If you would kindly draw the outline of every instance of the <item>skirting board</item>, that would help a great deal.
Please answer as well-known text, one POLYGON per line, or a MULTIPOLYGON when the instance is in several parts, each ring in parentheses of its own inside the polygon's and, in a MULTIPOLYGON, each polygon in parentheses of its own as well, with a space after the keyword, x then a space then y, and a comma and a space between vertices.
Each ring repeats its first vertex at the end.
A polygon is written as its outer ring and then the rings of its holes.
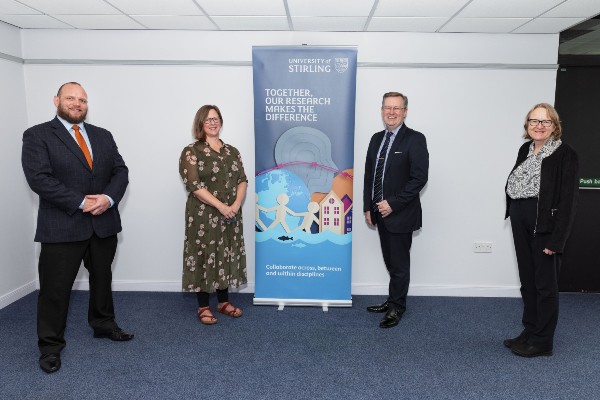
POLYGON ((31 293, 36 290, 38 286, 37 280, 28 283, 4 295, 0 296, 0 310, 14 302, 31 293))
MULTIPOLYGON (((519 286, 475 286, 453 285, 410 285, 408 295, 411 296, 436 296, 459 297, 520 297, 520 290, 519 286)), ((357 284, 352 286, 352 295, 388 295, 388 286, 378 285, 373 285, 357 284)))
MULTIPOLYGON (((412 296, 437 296, 460 297, 520 297, 519 286, 460 286, 456 285, 450 286, 411 285, 408 294, 412 296)), ((181 292, 181 282, 177 281, 113 281, 113 291, 143 291, 166 292, 181 292)), ((26 284, 6 294, 0 296, 0 309, 5 307, 36 290, 40 288, 37 280, 26 284)), ((352 295, 387 295, 388 285, 373 285, 357 284, 352 286, 352 295)), ((73 290, 89 290, 88 280, 77 280, 73 285, 73 290)), ((255 293, 254 283, 250 283, 231 292, 255 293)))
MULTIPOLYGON (((463 286, 453 285, 441 286, 419 285, 411 285, 408 294, 411 296, 438 296, 461 297, 520 297, 519 286, 463 286)), ((118 291, 147 291, 170 292, 177 292, 181 291, 181 281, 113 281, 113 290, 118 291)), ((388 285, 379 285, 353 284, 350 292, 354 295, 387 295, 388 291, 388 285)), ((255 293, 255 284, 252 282, 231 292, 248 293, 255 293)), ((88 284, 87 280, 75 281, 74 290, 88 290, 88 284)))

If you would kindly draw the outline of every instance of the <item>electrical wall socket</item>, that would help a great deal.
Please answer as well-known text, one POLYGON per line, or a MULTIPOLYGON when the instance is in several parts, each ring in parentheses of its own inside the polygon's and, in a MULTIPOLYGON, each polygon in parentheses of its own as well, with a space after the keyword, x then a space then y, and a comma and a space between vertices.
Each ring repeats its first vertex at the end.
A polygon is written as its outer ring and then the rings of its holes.
POLYGON ((473 252, 478 253, 492 253, 493 243, 491 242, 475 241, 473 245, 473 252))

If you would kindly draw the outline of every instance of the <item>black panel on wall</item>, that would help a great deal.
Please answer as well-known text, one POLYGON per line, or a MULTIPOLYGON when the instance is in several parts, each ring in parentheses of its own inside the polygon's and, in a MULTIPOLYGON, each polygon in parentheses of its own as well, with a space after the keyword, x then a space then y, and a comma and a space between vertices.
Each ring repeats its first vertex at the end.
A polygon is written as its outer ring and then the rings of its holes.
POLYGON ((559 283, 559 290, 565 292, 600 292, 600 190, 588 190, 580 190, 578 210, 570 237, 567 243, 563 257, 562 268, 559 283))
MULTIPOLYGON (((576 59, 572 59, 560 65, 557 75, 555 106, 561 118, 563 130, 563 140, 572 146, 578 152, 580 163, 580 178, 600 178, 600 66, 578 66, 576 59)), ((559 285, 560 291, 573 291, 600 292, 600 188, 596 189, 580 189, 577 215, 570 238, 565 249, 559 285)), ((587 64, 581 61, 580 65, 587 64)))

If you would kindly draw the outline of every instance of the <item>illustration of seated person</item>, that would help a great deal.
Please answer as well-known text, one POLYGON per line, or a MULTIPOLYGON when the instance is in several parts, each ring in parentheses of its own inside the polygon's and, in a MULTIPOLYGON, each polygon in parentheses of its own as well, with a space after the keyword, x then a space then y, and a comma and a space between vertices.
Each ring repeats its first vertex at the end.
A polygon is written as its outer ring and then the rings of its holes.
POLYGON ((316 223, 319 227, 319 219, 314 215, 319 211, 319 207, 318 203, 314 202, 310 202, 307 206, 307 212, 297 213, 290 210, 290 215, 297 217, 303 217, 301 224, 297 227, 293 229, 293 231, 301 229, 310 234, 312 233, 311 230, 313 223, 316 223))
POLYGON ((260 211, 267 212, 267 208, 264 207, 258 204, 259 198, 257 193, 255 197, 256 198, 255 213, 255 221, 263 232, 267 230, 268 229, 266 225, 264 224, 260 218, 260 211))

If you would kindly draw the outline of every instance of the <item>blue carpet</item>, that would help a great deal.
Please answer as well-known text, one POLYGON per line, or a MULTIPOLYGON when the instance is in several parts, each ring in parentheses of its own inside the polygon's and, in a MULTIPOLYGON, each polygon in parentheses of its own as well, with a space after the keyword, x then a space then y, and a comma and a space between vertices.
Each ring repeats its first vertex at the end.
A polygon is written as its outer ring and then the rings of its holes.
POLYGON ((62 354, 63 366, 59 372, 48 375, 39 369, 35 320, 37 291, 0 310, 1 375, 0 380, 0 399, 177 399, 181 398, 248 399, 596 399, 600 392, 600 296, 589 294, 561 294, 561 312, 553 357, 525 359, 516 356, 502 345, 502 340, 520 333, 521 300, 512 298, 408 297, 408 311, 397 327, 385 330, 377 327, 381 315, 366 312, 365 307, 382 299, 375 296, 353 296, 353 308, 331 308, 327 314, 315 307, 287 307, 281 312, 273 306, 252 306, 252 294, 231 294, 231 301, 244 309, 244 316, 236 320, 217 313, 218 324, 205 327, 196 319, 196 296, 182 293, 114 292, 118 324, 136 335, 132 342, 116 343, 106 339, 94 339, 87 323, 87 291, 73 291, 66 335, 67 345, 62 354))

